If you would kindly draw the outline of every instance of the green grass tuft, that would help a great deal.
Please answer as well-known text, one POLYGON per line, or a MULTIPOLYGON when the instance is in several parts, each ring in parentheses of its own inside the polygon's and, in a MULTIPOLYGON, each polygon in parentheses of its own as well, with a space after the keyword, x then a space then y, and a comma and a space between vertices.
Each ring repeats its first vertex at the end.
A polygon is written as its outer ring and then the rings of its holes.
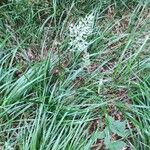
POLYGON ((0 106, 0 149, 13 150, 73 150, 108 149, 112 150, 121 149, 146 150, 150 149, 150 101, 150 71, 149 44, 150 40, 149 35, 149 1, 135 0, 110 0, 106 1, 92 0, 84 1, 76 0, 50 1, 46 0, 42 1, 36 0, 5 0, 0 2, 0 106), (93 17, 91 20, 88 18, 93 17))

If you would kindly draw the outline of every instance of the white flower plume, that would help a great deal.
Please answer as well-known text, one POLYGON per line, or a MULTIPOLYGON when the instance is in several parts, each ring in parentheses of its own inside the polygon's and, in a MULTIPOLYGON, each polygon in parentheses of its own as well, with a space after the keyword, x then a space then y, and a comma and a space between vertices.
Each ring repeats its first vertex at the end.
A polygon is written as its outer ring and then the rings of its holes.
POLYGON ((87 39, 92 33, 93 31, 94 19, 94 15, 93 13, 89 15, 84 18, 83 18, 78 22, 79 23, 74 25, 72 24, 71 24, 69 29, 70 33, 70 44, 69 42, 72 51, 79 51, 81 52, 87 50, 87 49, 89 45, 89 43, 87 39))

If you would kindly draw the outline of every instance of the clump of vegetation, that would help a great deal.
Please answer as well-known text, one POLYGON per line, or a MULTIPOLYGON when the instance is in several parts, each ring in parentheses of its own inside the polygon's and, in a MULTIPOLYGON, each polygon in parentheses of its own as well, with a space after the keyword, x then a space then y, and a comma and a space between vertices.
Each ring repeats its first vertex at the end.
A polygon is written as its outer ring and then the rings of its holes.
POLYGON ((149 30, 150 25, 149 22, 149 1, 134 0, 130 0, 121 1, 117 0, 109 1, 90 0, 86 1, 74 0, 53 1, 43 0, 42 2, 38 0, 8 0, 0 2, 0 104, 0 149, 13 150, 96 150, 103 150, 107 149, 112 150, 145 150, 150 149, 150 129, 149 125, 150 107, 150 75, 149 30))

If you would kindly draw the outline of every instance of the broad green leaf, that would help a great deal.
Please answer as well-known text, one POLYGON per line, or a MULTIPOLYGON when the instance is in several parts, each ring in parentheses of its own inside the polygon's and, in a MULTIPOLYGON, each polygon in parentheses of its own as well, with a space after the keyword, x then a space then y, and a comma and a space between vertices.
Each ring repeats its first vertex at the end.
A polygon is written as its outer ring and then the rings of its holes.
POLYGON ((111 142, 109 148, 111 150, 121 150, 127 146, 125 142, 121 141, 113 141, 115 142, 111 142))
POLYGON ((127 133, 128 130, 126 130, 126 121, 121 121, 123 122, 116 120, 118 121, 115 120, 111 117, 109 117, 109 127, 112 132, 122 137, 128 136, 127 135, 128 131, 127 133))

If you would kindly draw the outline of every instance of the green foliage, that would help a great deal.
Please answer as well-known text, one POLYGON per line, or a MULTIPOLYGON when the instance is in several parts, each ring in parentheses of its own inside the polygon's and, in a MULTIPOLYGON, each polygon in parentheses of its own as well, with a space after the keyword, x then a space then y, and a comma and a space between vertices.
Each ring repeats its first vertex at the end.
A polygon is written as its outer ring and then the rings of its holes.
POLYGON ((128 130, 126 130, 126 121, 124 121, 122 122, 117 120, 117 121, 112 118, 113 117, 108 117, 108 119, 109 125, 108 125, 110 129, 110 131, 116 134, 121 137, 126 137, 128 132, 128 130))
POLYGON ((126 127, 126 121, 124 121, 122 122, 117 120, 117 121, 112 118, 113 117, 108 116, 108 124, 105 129, 101 132, 100 131, 99 138, 104 140, 104 144, 105 144, 107 149, 109 148, 111 150, 115 150, 113 149, 119 150, 126 147, 127 145, 124 141, 120 140, 112 141, 111 138, 111 134, 115 134, 115 136, 118 136, 122 138, 127 138, 125 137, 129 136, 129 132, 126 128, 125 125, 126 127))
POLYGON ((39 1, 41 0, 8 0, 0 2, 0 149, 37 150, 88 150, 98 146, 112 150, 120 150, 127 147, 137 150, 145 150, 150 149, 150 133, 149 122, 150 111, 149 107, 150 91, 150 73, 149 33, 149 18, 148 1, 134 0, 101 0, 82 0, 55 0, 51 1, 47 0, 39 1), (69 30, 72 23, 76 33, 71 35, 69 30), (86 45, 84 50, 77 53, 71 49, 83 49, 85 44, 86 45), (72 42, 79 41, 70 46, 70 37, 73 36, 72 42), (85 33, 81 38, 77 37, 80 33, 85 33), (90 15, 92 19, 88 27, 89 19, 90 15), (112 139, 112 134, 116 136, 116 139, 112 139), (87 31, 83 32, 84 28, 87 31))
POLYGON ((126 147, 126 144, 122 141, 114 141, 116 142, 112 142, 109 147, 110 149, 111 150, 120 150, 126 147))

